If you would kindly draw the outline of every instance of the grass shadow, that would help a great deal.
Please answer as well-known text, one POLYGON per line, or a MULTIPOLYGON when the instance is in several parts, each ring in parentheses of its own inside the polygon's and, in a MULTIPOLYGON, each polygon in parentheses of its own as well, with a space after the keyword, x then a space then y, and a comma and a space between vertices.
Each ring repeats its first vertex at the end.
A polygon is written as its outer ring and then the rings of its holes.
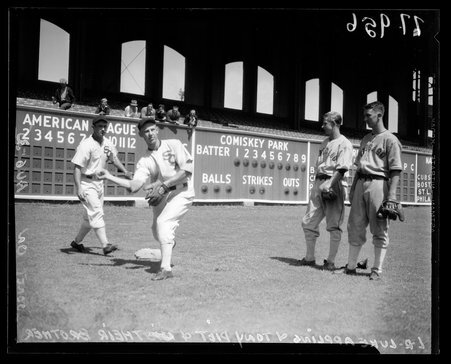
POLYGON ((282 257, 269 257, 272 259, 277 260, 290 265, 290 266, 305 267, 306 267, 319 270, 324 270, 322 265, 317 265, 317 264, 310 266, 304 266, 299 263, 301 261, 298 259, 282 257))
MULTIPOLYGON (((63 253, 72 255, 73 254, 88 254, 92 255, 105 256, 102 252, 102 255, 101 253, 93 252, 93 250, 94 249, 85 247, 86 251, 85 253, 78 252, 77 250, 71 247, 67 248, 62 248, 59 250, 63 253)), ((94 248, 97 249, 102 249, 100 248, 94 248)))
POLYGON ((160 269, 161 261, 156 261, 137 259, 124 259, 114 258, 109 261, 113 263, 113 266, 121 266, 129 264, 134 265, 131 267, 126 267, 126 269, 132 269, 149 268, 145 270, 149 272, 150 273, 156 273, 160 269))
MULTIPOLYGON (((319 270, 323 271, 327 271, 332 273, 336 271, 340 270, 345 267, 337 267, 333 270, 326 270, 323 265, 320 265, 316 264, 311 266, 303 265, 299 264, 300 260, 298 259, 282 257, 269 257, 272 259, 277 260, 290 265, 291 266, 301 267, 305 267, 319 270)), ((371 273, 365 272, 357 272, 354 276, 364 276, 369 277, 371 273)), ((357 269, 360 269, 359 265, 357 269)), ((367 268, 363 268, 361 269, 365 269, 367 268)), ((361 264, 360 261, 359 264, 361 264)))
POLYGON ((145 270, 152 274, 157 272, 160 268, 161 261, 155 261, 136 259, 129 259, 113 258, 108 260, 108 263, 95 263, 97 264, 82 263, 86 265, 97 266, 106 266, 121 267, 125 266, 124 269, 135 269, 148 268, 145 270), (133 265, 129 266, 126 265, 133 265))

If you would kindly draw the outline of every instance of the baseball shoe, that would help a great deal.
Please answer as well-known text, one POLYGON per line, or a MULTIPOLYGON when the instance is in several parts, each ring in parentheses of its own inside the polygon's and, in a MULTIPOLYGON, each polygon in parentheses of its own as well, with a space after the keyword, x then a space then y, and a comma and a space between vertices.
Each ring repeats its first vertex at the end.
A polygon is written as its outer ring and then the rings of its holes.
POLYGON ((334 271, 333 274, 340 274, 353 275, 357 275, 356 269, 349 269, 348 270, 347 265, 339 269, 334 271))
POLYGON ((72 241, 70 245, 70 246, 76 250, 81 253, 86 253, 87 251, 83 244, 78 244, 74 241, 72 241))
POLYGON ((164 269, 160 269, 155 275, 152 279, 153 281, 162 280, 170 278, 173 278, 173 274, 172 271, 169 271, 164 269))
POLYGON ((303 259, 296 261, 295 265, 298 266, 315 266, 316 264, 315 260, 309 261, 304 258, 303 259))
POLYGON ((369 279, 372 280, 377 280, 375 281, 381 280, 381 275, 377 271, 373 269, 370 274, 369 279))
POLYGON ((326 259, 324 259, 323 269, 325 270, 332 271, 336 270, 335 264, 331 262, 327 262, 329 261, 326 259))
POLYGON ((107 246, 103 248, 103 251, 104 255, 107 255, 114 251, 115 251, 119 248, 115 245, 109 244, 107 246))
POLYGON ((357 263, 357 268, 362 269, 367 269, 368 259, 368 258, 365 259, 357 263))

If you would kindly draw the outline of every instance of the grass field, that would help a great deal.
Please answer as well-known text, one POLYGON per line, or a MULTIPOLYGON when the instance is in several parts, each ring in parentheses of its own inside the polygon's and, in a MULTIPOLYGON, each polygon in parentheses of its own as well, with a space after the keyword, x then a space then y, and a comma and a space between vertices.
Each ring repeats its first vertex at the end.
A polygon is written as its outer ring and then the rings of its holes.
MULTIPOLYGON (((431 351, 431 209, 427 207, 406 207, 406 223, 394 222, 390 228, 391 243, 385 260, 383 280, 376 282, 368 280, 369 269, 358 276, 333 275, 316 267, 298 267, 293 263, 304 256, 305 248, 300 220, 305 212, 306 206, 193 206, 183 220, 177 232, 177 243, 173 257, 175 278, 163 281, 151 281, 152 273, 158 269, 158 263, 136 260, 133 255, 136 250, 146 247, 159 248, 151 233, 152 209, 105 205, 107 231, 110 241, 119 245, 120 249, 109 256, 104 256, 93 232, 88 235, 83 244, 91 250, 88 254, 77 253, 68 246, 78 230, 82 209, 79 204, 16 203, 16 222, 18 313, 17 333, 19 342, 239 342, 288 343, 317 342, 340 342, 369 343, 385 354, 427 354, 431 351)), ((317 247, 317 264, 321 264, 328 251, 328 235, 323 221, 317 247)), ((348 249, 346 224, 336 264, 342 267, 346 262, 348 249)), ((368 241, 361 251, 361 258, 369 257, 370 267, 373 259, 373 245, 368 241)))

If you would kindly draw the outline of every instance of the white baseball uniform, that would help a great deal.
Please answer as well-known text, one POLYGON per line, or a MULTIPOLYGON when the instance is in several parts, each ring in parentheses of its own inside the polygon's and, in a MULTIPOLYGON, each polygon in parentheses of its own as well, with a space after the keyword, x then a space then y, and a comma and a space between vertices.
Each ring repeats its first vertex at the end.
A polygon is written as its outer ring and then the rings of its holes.
POLYGON ((113 159, 113 156, 117 155, 117 149, 108 138, 104 137, 101 145, 91 135, 80 143, 71 162, 81 167, 81 185, 86 195, 85 199, 82 203, 85 209, 83 215, 83 219, 88 222, 91 228, 100 228, 105 226, 103 208, 104 188, 104 184, 103 180, 99 180, 94 176, 97 170, 106 168, 107 161, 113 159))
POLYGON ((344 218, 344 202, 346 194, 346 179, 344 178, 337 184, 332 187, 337 195, 336 199, 331 201, 322 199, 321 195, 320 186, 325 183, 327 184, 337 170, 344 170, 348 171, 352 164, 352 152, 353 148, 351 142, 341 134, 338 138, 334 139, 326 138, 321 144, 318 157, 316 163, 316 178, 310 193, 310 198, 306 213, 302 220, 302 225, 307 245, 307 253, 306 260, 314 260, 314 246, 319 235, 319 224, 326 217, 327 230, 330 234, 331 248, 331 254, 328 259, 331 263, 335 259, 336 251, 341 240, 342 231, 340 227, 344 218), (333 252, 332 245, 336 248, 333 252))
POLYGON ((356 246, 362 246, 366 241, 366 229, 369 223, 371 232, 373 236, 373 243, 376 247, 385 248, 389 245, 388 228, 388 223, 387 219, 377 219, 377 211, 388 194, 388 180, 390 176, 390 171, 402 170, 401 153, 402 147, 397 137, 387 130, 383 132, 378 134, 370 133, 365 136, 361 142, 359 151, 355 161, 357 168, 355 178, 359 178, 355 186, 348 223, 349 244, 356 246))
MULTIPOLYGON (((184 170, 193 174, 193 159, 180 140, 174 139, 162 140, 158 149, 153 151, 147 150, 145 155, 138 161, 133 179, 145 183, 149 177, 151 182, 158 180, 164 182, 169 178, 173 176, 180 170, 184 170)), ((152 230, 154 238, 162 245, 165 244, 174 245, 175 232, 181 219, 186 213, 193 202, 194 196, 194 190, 191 175, 172 188, 159 205, 153 207, 153 219, 152 230)))

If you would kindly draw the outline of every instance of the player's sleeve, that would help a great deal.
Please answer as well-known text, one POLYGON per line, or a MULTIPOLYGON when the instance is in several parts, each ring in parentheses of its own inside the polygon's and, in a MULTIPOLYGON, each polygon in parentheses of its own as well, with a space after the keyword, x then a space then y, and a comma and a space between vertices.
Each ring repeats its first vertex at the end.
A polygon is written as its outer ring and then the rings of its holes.
POLYGON ((361 141, 360 145, 359 150, 355 159, 354 164, 354 165, 358 167, 361 159, 363 155, 364 146, 366 145, 366 140, 365 138, 361 141))
POLYGON ((147 162, 146 159, 142 158, 138 161, 133 177, 134 180, 142 181, 144 184, 149 177, 151 173, 151 171, 147 162))
POLYGON ((327 138, 325 139, 324 139, 320 145, 320 146, 317 157, 316 163, 316 167, 318 167, 324 160, 323 156, 323 152, 326 147, 328 138, 327 138))
POLYGON ((180 169, 184 170, 192 174, 193 172, 193 160, 190 154, 185 147, 179 140, 175 140, 175 143, 176 142, 174 146, 175 150, 175 155, 176 161, 180 169))
POLYGON ((118 151, 115 145, 110 141, 110 149, 111 153, 115 156, 117 156, 118 152, 118 151))
POLYGON ((389 170, 403 170, 402 165, 401 155, 402 151, 402 147, 400 143, 396 137, 392 138, 387 140, 387 157, 389 170))
POLYGON ((339 151, 337 160, 336 169, 337 170, 348 170, 351 168, 352 164, 352 155, 353 151, 352 144, 349 142, 345 142, 347 143, 343 143, 339 151))
POLYGON ((74 164, 79 166, 83 168, 87 167, 89 160, 90 155, 88 147, 83 143, 82 143, 77 147, 76 152, 71 161, 74 164))

